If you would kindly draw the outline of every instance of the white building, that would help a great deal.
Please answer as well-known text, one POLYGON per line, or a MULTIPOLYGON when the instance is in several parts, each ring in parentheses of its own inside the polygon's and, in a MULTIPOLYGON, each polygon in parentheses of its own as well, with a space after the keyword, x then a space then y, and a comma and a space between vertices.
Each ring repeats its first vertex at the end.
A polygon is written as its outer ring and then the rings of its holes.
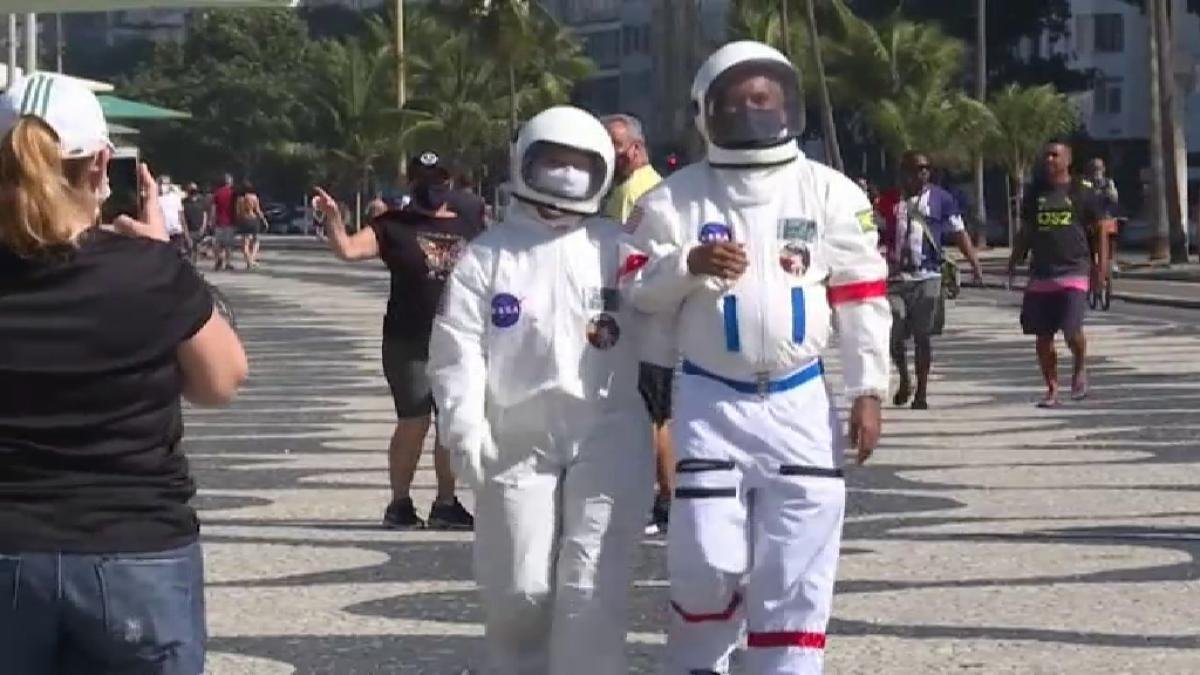
MULTIPOLYGON (((1149 29, 1147 16, 1139 9, 1121 0, 1071 0, 1072 17, 1065 40, 1051 41, 1048 36, 1022 46, 1026 53, 1061 54, 1066 56, 1068 66, 1078 71, 1095 71, 1096 77, 1091 91, 1076 97, 1085 126, 1092 137, 1119 146, 1127 142, 1144 142, 1149 136, 1149 76, 1148 55, 1149 29)), ((1186 0, 1171 0, 1173 10, 1176 83, 1183 109, 1187 145, 1192 148, 1200 148, 1200 19, 1186 11, 1186 0)), ((1200 156, 1192 155, 1193 178, 1200 164, 1200 156)))

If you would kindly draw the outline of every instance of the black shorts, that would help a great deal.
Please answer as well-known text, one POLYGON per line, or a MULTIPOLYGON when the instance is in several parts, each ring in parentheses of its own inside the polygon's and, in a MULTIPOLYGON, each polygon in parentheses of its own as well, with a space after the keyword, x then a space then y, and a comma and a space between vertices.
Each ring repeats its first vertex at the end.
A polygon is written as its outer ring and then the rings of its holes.
POLYGON ((674 369, 641 362, 639 369, 639 390, 644 400, 651 419, 656 426, 662 426, 671 418, 672 400, 672 391, 674 375, 674 369))
POLYGON ((237 235, 242 236, 256 236, 260 234, 260 224, 258 221, 250 220, 243 220, 237 224, 236 229, 237 235))
POLYGON ((382 360, 385 377, 389 386, 398 418, 402 419, 428 416, 434 410, 430 379, 426 372, 428 357, 428 345, 384 336, 382 348, 382 360))
POLYGON ((1046 292, 1027 292, 1024 296, 1020 318, 1023 331, 1025 335, 1052 336, 1061 331, 1067 336, 1072 336, 1081 332, 1087 310, 1087 300, 1085 291, 1072 289, 1046 292))

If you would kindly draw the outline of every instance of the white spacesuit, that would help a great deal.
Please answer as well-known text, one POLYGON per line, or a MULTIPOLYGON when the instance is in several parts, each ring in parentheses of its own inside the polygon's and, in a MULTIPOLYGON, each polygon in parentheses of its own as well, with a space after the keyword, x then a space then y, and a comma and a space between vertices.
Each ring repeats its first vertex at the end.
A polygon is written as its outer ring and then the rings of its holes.
POLYGON ((485 606, 489 672, 507 675, 627 675, 624 640, 632 558, 650 502, 653 458, 649 420, 637 390, 638 354, 634 313, 618 292, 622 231, 614 221, 595 216, 613 174, 614 148, 603 126, 590 114, 572 107, 554 107, 536 116, 522 128, 513 150, 511 180, 514 203, 503 220, 473 241, 455 267, 433 328, 429 365, 441 437, 463 478, 476 490, 475 567, 485 606))
POLYGON ((669 634, 669 674, 723 673, 744 625, 747 637, 747 672, 756 675, 820 673, 841 536, 845 494, 841 468, 846 441, 826 387, 820 358, 837 323, 847 396, 881 398, 887 391, 890 314, 885 297, 886 265, 876 248, 875 226, 868 198, 847 177, 802 156, 796 144, 804 119, 798 73, 778 51, 756 42, 737 42, 721 48, 700 68, 692 92, 697 125, 708 142, 707 160, 679 171, 641 199, 629 221, 635 229, 623 281, 636 308, 674 318, 682 373, 677 384, 674 435, 677 459, 677 488, 670 518, 669 547, 670 597, 675 617, 669 634), (733 242, 744 252, 744 269, 722 275, 694 273, 693 252, 704 253, 713 242, 733 242))

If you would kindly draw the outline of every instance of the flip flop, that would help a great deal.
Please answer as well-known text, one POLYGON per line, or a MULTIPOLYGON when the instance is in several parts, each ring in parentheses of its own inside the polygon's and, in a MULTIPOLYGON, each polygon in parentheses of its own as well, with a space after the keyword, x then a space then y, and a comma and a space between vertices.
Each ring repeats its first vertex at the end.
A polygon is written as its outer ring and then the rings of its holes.
POLYGON ((1052 409, 1060 407, 1060 402, 1058 398, 1057 392, 1050 392, 1040 401, 1035 405, 1041 409, 1052 409))
POLYGON ((1088 397, 1089 393, 1088 381, 1086 375, 1084 375, 1074 379, 1071 391, 1071 399, 1074 401, 1083 401, 1088 397))

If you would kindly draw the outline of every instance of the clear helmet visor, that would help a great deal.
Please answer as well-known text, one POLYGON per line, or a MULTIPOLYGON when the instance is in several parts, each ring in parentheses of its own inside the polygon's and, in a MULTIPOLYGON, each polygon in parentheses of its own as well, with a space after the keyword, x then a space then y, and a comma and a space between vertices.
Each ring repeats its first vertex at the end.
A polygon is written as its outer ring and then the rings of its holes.
POLYGON ((738 64, 721 73, 708 88, 704 103, 705 122, 710 142, 719 147, 729 149, 753 149, 774 147, 798 138, 804 130, 804 104, 798 73, 788 64, 773 60, 750 60, 738 64))
POLYGON ((585 201, 596 197, 604 185, 607 174, 607 168, 604 158, 597 152, 546 141, 536 141, 526 151, 521 163, 522 180, 531 189, 554 198, 572 201, 585 201))

